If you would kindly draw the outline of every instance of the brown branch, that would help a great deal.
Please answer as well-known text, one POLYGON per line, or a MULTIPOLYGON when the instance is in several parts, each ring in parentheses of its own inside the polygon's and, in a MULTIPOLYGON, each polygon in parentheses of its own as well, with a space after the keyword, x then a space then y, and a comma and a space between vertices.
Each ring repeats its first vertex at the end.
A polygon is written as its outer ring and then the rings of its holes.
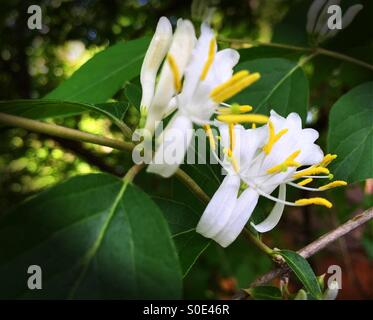
POLYGON ((51 124, 35 120, 29 119, 0 112, 0 123, 7 125, 12 126, 23 128, 34 132, 46 134, 57 137, 66 139, 70 139, 76 141, 82 141, 92 143, 117 149, 131 151, 134 147, 133 143, 113 139, 88 133, 58 125, 54 124, 51 124))
MULTIPOLYGON (((357 215, 348 221, 337 228, 320 237, 320 238, 309 244, 297 252, 303 257, 306 258, 310 257, 341 237, 342 237, 356 228, 367 222, 373 218, 373 207, 366 210, 366 211, 361 214, 357 215)), ((267 273, 256 279, 251 285, 251 287, 262 285, 269 282, 275 278, 289 271, 288 267, 284 267, 278 268, 267 273)))

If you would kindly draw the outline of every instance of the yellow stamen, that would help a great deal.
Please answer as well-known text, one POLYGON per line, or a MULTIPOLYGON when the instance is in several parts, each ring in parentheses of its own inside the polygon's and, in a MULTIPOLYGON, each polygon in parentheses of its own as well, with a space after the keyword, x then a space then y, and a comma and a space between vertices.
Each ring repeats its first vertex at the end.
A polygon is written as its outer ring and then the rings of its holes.
POLYGON ((314 180, 312 178, 308 178, 306 179, 305 179, 297 183, 297 185, 302 186, 304 186, 308 184, 314 180))
POLYGON ((287 133, 288 129, 287 128, 283 129, 279 132, 276 135, 275 132, 274 126, 272 122, 273 121, 268 121, 269 134, 269 138, 268 142, 263 148, 263 152, 264 152, 268 155, 272 149, 274 145, 283 135, 287 133))
POLYGON ((298 151, 293 152, 287 159, 280 164, 273 167, 267 170, 267 173, 272 174, 274 173, 285 172, 287 171, 288 167, 299 167, 301 164, 295 161, 295 158, 300 154, 301 150, 296 150, 298 151))
POLYGON ((212 64, 214 60, 215 56, 216 41, 215 38, 212 38, 210 42, 208 57, 203 69, 202 74, 201 72, 200 80, 204 80, 205 79, 212 64))
POLYGON ((319 166, 323 167, 327 167, 337 156, 337 155, 328 154, 326 155, 325 155, 323 159, 320 163, 319 166))
POLYGON ((211 94, 211 98, 216 102, 222 102, 232 97, 241 91, 255 82, 260 78, 260 74, 259 73, 255 73, 250 75, 249 75, 234 83, 232 85, 226 86, 226 88, 216 94, 211 94))
POLYGON ((235 124, 231 123, 229 125, 229 137, 230 145, 230 149, 232 152, 235 146, 235 136, 234 125, 235 124))
POLYGON ((255 129, 257 127, 256 124, 257 123, 252 123, 252 129, 255 129))
POLYGON ((232 165, 236 173, 240 172, 239 171, 239 168, 236 158, 232 155, 230 159, 232 163, 232 165))
POLYGON ((294 180, 295 179, 302 178, 303 176, 307 176, 314 175, 322 173, 327 174, 329 174, 329 170, 327 168, 319 167, 313 167, 306 169, 299 172, 293 175, 294 180))
POLYGON ((226 89, 228 87, 232 85, 249 75, 249 72, 246 70, 242 70, 233 75, 230 79, 223 83, 217 86, 211 91, 210 96, 212 97, 218 94, 222 91, 226 89))
POLYGON ((347 184, 347 182, 346 181, 338 180, 336 181, 334 181, 330 183, 320 187, 318 189, 323 191, 326 190, 337 187, 342 186, 346 186, 347 184))
POLYGON ((222 151, 227 155, 229 161, 232 163, 233 168, 237 173, 239 172, 239 168, 237 160, 233 154, 231 149, 230 148, 226 148, 222 151))
POLYGON ((296 201, 295 200, 295 204, 300 205, 313 205, 311 204, 326 206, 324 207, 330 208, 332 207, 332 203, 329 201, 323 198, 319 197, 315 197, 315 198, 304 199, 300 199, 296 201))
POLYGON ((227 115, 219 115, 217 116, 217 120, 227 123, 243 123, 252 122, 256 123, 263 124, 267 123, 268 119, 268 117, 264 115, 256 114, 244 114, 242 115, 231 114, 227 115))
POLYGON ((208 125, 204 125, 204 129, 206 133, 206 134, 208 137, 211 149, 214 150, 216 149, 215 139, 214 138, 212 130, 210 126, 210 125, 206 124, 208 125))
POLYGON ((221 114, 237 114, 249 112, 253 109, 253 107, 249 105, 244 105, 232 104, 230 108, 222 107, 224 108, 219 108, 218 111, 221 114))
POLYGON ((167 56, 167 60, 169 64, 173 75, 174 81, 174 86, 176 91, 179 92, 181 89, 181 81, 179 69, 174 58, 171 54, 168 54, 167 56))

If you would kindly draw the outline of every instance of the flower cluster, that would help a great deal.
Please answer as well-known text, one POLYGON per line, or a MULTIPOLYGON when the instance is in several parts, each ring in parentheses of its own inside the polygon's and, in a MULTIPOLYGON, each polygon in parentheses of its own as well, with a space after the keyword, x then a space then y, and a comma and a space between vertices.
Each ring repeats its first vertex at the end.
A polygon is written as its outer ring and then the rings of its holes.
POLYGON ((230 245, 237 237, 248 222, 257 204, 259 197, 262 196, 277 202, 266 219, 257 225, 251 224, 258 232, 266 232, 274 228, 281 218, 285 205, 293 206, 322 205, 329 208, 333 205, 324 198, 316 197, 290 202, 286 200, 286 186, 312 191, 321 191, 347 184, 343 181, 334 181, 317 188, 307 187, 314 179, 333 179, 327 167, 336 156, 329 154, 325 155, 315 142, 318 138, 318 132, 313 129, 303 129, 299 114, 291 113, 285 119, 272 110, 269 118, 264 115, 246 113, 253 109, 250 105, 227 104, 225 102, 260 78, 259 73, 251 73, 245 69, 233 74, 233 69, 239 59, 239 53, 231 48, 218 51, 215 34, 207 24, 202 24, 200 36, 197 41, 193 26, 189 20, 179 20, 173 35, 170 22, 165 18, 161 18, 145 57, 141 72, 142 97, 140 127, 144 127, 152 137, 159 122, 167 116, 173 114, 166 127, 156 141, 156 151, 147 170, 167 178, 174 174, 184 157, 193 136, 193 124, 203 126, 209 139, 211 148, 216 159, 226 171, 227 175, 207 206, 197 226, 196 231, 206 237, 213 239, 224 247, 230 245), (211 128, 212 124, 219 128, 220 136, 214 136, 211 128), (165 154, 175 154, 170 161, 166 161, 165 154), (245 128, 242 123, 252 123, 252 129, 245 128), (271 195, 278 188, 278 197, 271 195), (163 63, 157 82, 158 70, 163 63))
POLYGON ((319 146, 314 143, 318 137, 318 132, 313 129, 302 129, 301 119, 297 113, 291 113, 285 119, 272 110, 268 123, 258 128, 246 129, 241 125, 218 123, 220 134, 220 139, 224 152, 224 158, 218 160, 228 173, 206 208, 197 226, 197 231, 204 236, 213 239, 225 248, 234 241, 247 223, 257 204, 260 195, 276 202, 271 212, 265 220, 256 225, 251 224, 259 233, 267 232, 274 228, 280 220, 285 205, 296 206, 304 206, 313 204, 325 206, 329 208, 333 205, 326 199, 319 197, 297 200, 293 202, 286 201, 286 185, 310 191, 322 191, 339 186, 347 185, 345 181, 334 181, 317 188, 305 187, 315 179, 333 179, 327 167, 336 156, 330 154, 324 155, 319 146), (278 198, 270 194, 279 187, 278 198))
MULTIPOLYGON (((168 178, 175 172, 182 161, 193 136, 192 132, 193 124, 204 126, 206 130, 210 133, 210 119, 214 115, 228 116, 228 122, 232 108, 227 108, 224 102, 259 79, 259 73, 251 73, 245 69, 233 74, 233 67, 239 62, 239 53, 231 48, 218 51, 215 34, 207 24, 202 24, 200 37, 196 40, 194 28, 189 20, 179 20, 174 35, 169 20, 163 17, 159 22, 157 28, 145 57, 141 72, 142 98, 140 127, 144 127, 152 136, 159 121, 174 112, 167 126, 156 141, 157 145, 153 160, 146 170, 168 178), (172 152, 177 155, 171 161, 165 161, 164 155, 172 152), (157 72, 164 59, 158 82, 156 83, 157 72)), ((240 114, 251 110, 251 106, 237 106, 235 110, 240 114)), ((267 117, 255 118, 255 114, 250 116, 262 123, 267 121, 267 117)))

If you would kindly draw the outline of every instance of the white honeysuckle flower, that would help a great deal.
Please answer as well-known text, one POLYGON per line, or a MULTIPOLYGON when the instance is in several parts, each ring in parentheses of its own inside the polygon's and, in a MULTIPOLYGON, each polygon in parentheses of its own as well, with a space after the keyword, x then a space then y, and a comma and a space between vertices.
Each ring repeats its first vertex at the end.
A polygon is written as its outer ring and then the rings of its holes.
POLYGON ((223 124, 219 125, 221 143, 225 151, 223 160, 218 159, 227 172, 226 177, 206 208, 197 226, 197 231, 206 237, 211 238, 225 248, 235 240, 247 223, 258 202, 259 196, 263 196, 275 201, 275 205, 271 212, 265 220, 257 225, 251 224, 259 232, 267 232, 274 228, 280 220, 285 205, 300 206, 314 204, 323 205, 329 208, 333 205, 328 200, 318 197, 307 199, 300 199, 294 202, 286 201, 286 185, 291 185, 301 189, 320 191, 347 184, 343 181, 335 181, 318 188, 310 188, 303 186, 316 178, 330 178, 329 171, 326 167, 336 156, 328 154, 323 158, 323 153, 319 146, 314 143, 319 136, 317 131, 313 129, 302 129, 302 124, 299 115, 295 113, 289 114, 287 118, 283 118, 272 110, 268 123, 260 128, 246 129, 242 125, 223 124), (270 194, 279 187, 279 194, 276 198, 270 194), (301 178, 307 179, 297 183, 292 182, 301 178), (311 166, 304 169, 298 169, 305 166, 311 166))
POLYGON ((140 79, 142 90, 141 109, 148 109, 154 96, 154 92, 157 73, 161 64, 163 61, 170 46, 172 38, 172 27, 170 21, 165 17, 161 17, 157 25, 156 30, 151 41, 147 51, 141 68, 140 79))
MULTIPOLYGON (((316 43, 320 43, 337 35, 341 30, 339 29, 335 29, 331 30, 328 25, 328 17, 329 19, 328 8, 332 5, 339 5, 341 1, 339 0, 314 0, 311 5, 308 11, 307 16, 307 20, 306 29, 308 34, 312 35, 315 39, 316 43)), ((342 18, 342 28, 344 29, 348 27, 358 13, 363 7, 361 4, 357 4, 348 8, 348 9, 342 18)))
POLYGON ((155 129, 155 125, 161 121, 165 113, 170 107, 169 105, 173 97, 179 92, 184 71, 190 59, 196 40, 195 32, 192 23, 188 20, 179 19, 174 33, 172 36, 172 26, 167 18, 163 17, 159 21, 155 33, 145 56, 141 71, 142 98, 140 107, 141 117, 139 127, 144 128, 152 135, 155 129), (160 65, 164 61, 159 77, 157 84, 156 82, 157 75, 160 65))
POLYGON ((149 132, 153 133, 155 129, 155 125, 163 119, 166 112, 170 110, 171 106, 170 105, 174 96, 179 93, 181 89, 182 79, 185 70, 191 58, 191 55, 196 43, 196 38, 194 28, 192 24, 189 20, 178 19, 177 25, 167 57, 166 61, 163 65, 152 102, 148 112, 145 127, 149 132))
MULTIPOLYGON (((260 75, 257 73, 250 74, 247 70, 240 71, 233 75, 233 68, 237 63, 239 59, 239 55, 237 51, 232 49, 225 49, 218 52, 215 36, 213 31, 205 22, 201 27, 201 34, 193 51, 190 62, 186 68, 181 92, 170 103, 177 107, 177 111, 157 141, 159 145, 155 153, 153 161, 148 167, 147 171, 159 174, 164 177, 169 177, 175 172, 182 161, 193 135, 190 132, 193 127, 193 123, 200 125, 209 125, 210 119, 215 113, 220 114, 222 110, 218 108, 222 103, 250 85, 259 79, 260 75), (174 153, 175 157, 166 161, 170 153, 174 153), (177 130, 181 134, 174 134, 177 130)), ((249 106, 244 106, 238 110, 247 110, 249 106)))
MULTIPOLYGON (((343 29, 347 28, 352 22, 357 14, 363 9, 363 5, 359 4, 356 4, 348 8, 348 9, 342 18, 342 23, 343 29)), ((322 29, 320 33, 321 41, 321 42, 327 39, 329 39, 337 35, 337 33, 342 30, 338 30, 340 29, 329 30, 329 28, 328 28, 323 27, 326 29, 322 29)))
POLYGON ((323 300, 334 300, 337 298, 339 290, 340 290, 339 285, 337 280, 333 280, 329 285, 327 289, 325 291, 323 295, 323 300))

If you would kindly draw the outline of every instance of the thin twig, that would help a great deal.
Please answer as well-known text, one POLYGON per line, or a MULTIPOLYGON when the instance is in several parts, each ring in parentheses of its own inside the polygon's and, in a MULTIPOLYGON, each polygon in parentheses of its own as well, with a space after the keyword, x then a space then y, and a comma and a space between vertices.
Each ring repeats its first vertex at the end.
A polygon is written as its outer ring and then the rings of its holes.
POLYGON ((12 115, 3 113, 0 113, 0 123, 11 126, 19 127, 35 132, 72 140, 77 141, 82 141, 96 144, 122 150, 131 151, 134 147, 133 143, 117 140, 84 132, 77 130, 54 124, 51 124, 39 121, 12 115))
POLYGON ((175 174, 176 179, 177 178, 189 188, 200 200, 206 204, 210 201, 210 198, 201 188, 186 172, 181 169, 178 169, 175 174))
POLYGON ((331 57, 340 60, 355 64, 370 70, 373 71, 373 65, 361 60, 352 57, 344 54, 323 48, 318 47, 312 48, 314 47, 305 47, 290 45, 279 43, 263 42, 255 40, 235 39, 219 37, 219 40, 223 42, 238 43, 256 46, 264 46, 278 48, 286 49, 294 51, 305 52, 313 52, 322 55, 331 57))
MULTIPOLYGON (((373 218, 373 207, 368 209, 364 212, 354 217, 348 221, 337 228, 320 237, 320 238, 306 246, 297 252, 303 257, 307 259, 341 237, 345 235, 373 218)), ((275 278, 288 271, 287 266, 282 268, 278 268, 267 273, 256 279, 251 285, 251 287, 262 285, 269 282, 275 278)))

